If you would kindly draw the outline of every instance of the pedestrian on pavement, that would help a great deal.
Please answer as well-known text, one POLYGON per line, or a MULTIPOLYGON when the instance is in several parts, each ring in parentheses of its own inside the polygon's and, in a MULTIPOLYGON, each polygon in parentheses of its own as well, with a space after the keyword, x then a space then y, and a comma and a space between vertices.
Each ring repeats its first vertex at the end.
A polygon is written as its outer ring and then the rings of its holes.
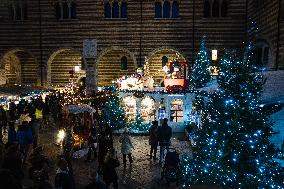
POLYGON ((14 145, 9 146, 8 150, 5 156, 3 161, 2 166, 1 168, 4 169, 11 171, 12 175, 20 182, 24 177, 24 173, 22 167, 22 162, 20 153, 17 145, 14 144, 14 145))
POLYGON ((89 134, 88 141, 88 152, 86 161, 91 161, 92 157, 92 152, 94 155, 94 159, 93 157, 94 161, 97 157, 97 139, 95 125, 93 125, 89 134))
POLYGON ((130 164, 133 162, 131 154, 131 152, 134 147, 132 143, 131 138, 129 134, 129 132, 127 128, 125 128, 124 132, 120 138, 119 141, 121 144, 121 151, 123 155, 123 163, 125 167, 126 165, 126 155, 128 156, 130 164))
POLYGON ((90 183, 84 188, 87 189, 108 189, 107 185, 102 181, 101 180, 98 173, 96 172, 95 172, 91 174, 91 183, 90 183))
POLYGON ((3 107, 4 106, 0 105, 0 143, 3 143, 2 139, 3 137, 2 133, 2 129, 3 129, 5 133, 5 131, 7 124, 7 119, 6 112, 3 107))
POLYGON ((117 154, 114 148, 110 149, 105 161, 103 165, 102 171, 103 175, 103 179, 107 186, 108 188, 112 182, 113 185, 113 188, 116 189, 118 189, 118 176, 116 170, 116 166, 117 168, 120 164, 119 161, 117 157, 117 154))
POLYGON ((25 163, 29 153, 31 144, 33 143, 33 139, 32 130, 30 126, 28 121, 23 121, 21 125, 19 125, 17 133, 17 140, 20 146, 20 150, 22 157, 22 161, 23 165, 25 163))
POLYGON ((10 170, 4 169, 0 169, 0 178, 1 188, 6 189, 23 189, 23 187, 17 178, 15 178, 13 174, 10 170))
POLYGON ((57 164, 58 167, 55 178, 55 185, 54 183, 55 189, 75 189, 75 185, 73 177, 69 170, 67 162, 62 158, 61 157, 57 164))
POLYGON ((103 164, 104 162, 104 160, 108 150, 106 142, 106 138, 105 133, 103 130, 101 130, 98 137, 98 147, 99 145, 98 154, 98 161, 99 166, 98 168, 100 173, 103 164))
POLYGON ((164 118, 163 121, 162 126, 158 128, 158 138, 160 149, 160 159, 159 164, 161 165, 164 159, 165 154, 164 153, 165 149, 169 150, 168 149, 170 145, 170 141, 172 136, 172 128, 168 126, 167 121, 168 123, 168 119, 166 118, 164 118))
POLYGON ((153 156, 153 160, 156 160, 156 156, 158 143, 158 121, 154 120, 156 121, 152 121, 152 125, 149 130, 149 145, 151 146, 150 153, 150 158, 151 160, 153 156))
POLYGON ((43 103, 40 99, 39 101, 38 99, 35 111, 35 115, 33 120, 33 124, 32 124, 34 140, 33 141, 33 148, 36 148, 38 144, 38 139, 39 131, 42 127, 43 121, 43 103))

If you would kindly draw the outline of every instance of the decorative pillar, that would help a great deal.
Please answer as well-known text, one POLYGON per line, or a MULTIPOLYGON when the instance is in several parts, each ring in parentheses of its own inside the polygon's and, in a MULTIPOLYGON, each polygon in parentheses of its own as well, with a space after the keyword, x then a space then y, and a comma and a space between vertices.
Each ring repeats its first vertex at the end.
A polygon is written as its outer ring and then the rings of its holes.
POLYGON ((97 92, 97 71, 96 66, 97 68, 96 59, 94 58, 87 58, 85 59, 86 63, 86 90, 87 96, 91 96, 94 92, 97 92))

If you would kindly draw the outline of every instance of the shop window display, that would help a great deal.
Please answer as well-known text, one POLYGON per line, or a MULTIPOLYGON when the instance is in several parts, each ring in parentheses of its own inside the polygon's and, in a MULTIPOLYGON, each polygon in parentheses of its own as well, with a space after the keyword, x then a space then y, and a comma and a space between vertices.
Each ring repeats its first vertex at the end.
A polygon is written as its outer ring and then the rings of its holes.
POLYGON ((182 122, 183 120, 183 104, 182 100, 178 99, 174 100, 173 100, 170 105, 170 121, 173 122, 182 122))
POLYGON ((143 121, 148 122, 155 120, 155 101, 150 97, 148 96, 144 98, 141 102, 141 116, 143 121))
POLYGON ((136 101, 134 97, 132 96, 127 96, 122 99, 122 105, 124 109, 126 118, 128 121, 132 121, 135 120, 136 112, 136 101))

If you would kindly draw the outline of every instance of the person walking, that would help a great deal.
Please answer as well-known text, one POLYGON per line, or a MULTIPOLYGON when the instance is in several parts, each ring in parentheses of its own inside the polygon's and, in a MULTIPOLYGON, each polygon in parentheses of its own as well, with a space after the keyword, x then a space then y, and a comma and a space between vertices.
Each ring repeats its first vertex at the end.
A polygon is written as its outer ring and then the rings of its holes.
POLYGON ((161 165, 164 159, 165 154, 164 153, 165 149, 169 150, 168 149, 170 145, 170 141, 172 136, 172 128, 168 126, 168 120, 169 119, 165 118, 163 120, 162 126, 158 128, 158 138, 160 149, 160 159, 159 164, 161 165))
POLYGON ((102 168, 103 179, 107 186, 108 188, 112 182, 113 186, 113 188, 116 189, 118 189, 118 176, 116 170, 116 166, 117 168, 120 164, 119 161, 117 157, 117 154, 114 148, 110 149, 102 168))
POLYGON ((107 185, 102 181, 101 180, 99 177, 99 174, 96 172, 95 172, 91 174, 91 181, 87 186, 86 185, 84 189, 108 189, 107 185))
POLYGON ((29 121, 23 121, 21 125, 19 125, 17 133, 17 140, 19 144, 20 148, 20 150, 22 157, 22 163, 25 164, 27 158, 30 150, 30 147, 33 142, 33 137, 31 128, 28 122, 29 121))
POLYGON ((5 131, 3 132, 5 132, 7 124, 7 119, 6 112, 3 107, 4 106, 0 105, 0 143, 3 143, 2 138, 3 140, 2 129, 5 131))
POLYGON ((126 164, 126 155, 128 156, 130 164, 133 162, 131 152, 134 147, 132 143, 131 138, 129 134, 129 132, 127 128, 125 128, 124 132, 120 138, 119 141, 121 144, 121 151, 123 155, 123 163, 125 168, 126 164))
POLYGON ((153 160, 156 160, 156 156, 158 143, 158 121, 154 120, 156 121, 152 121, 152 125, 149 130, 149 145, 151 146, 150 153, 150 158, 151 160, 153 156, 153 160))
POLYGON ((67 162, 66 163, 65 159, 61 158, 58 162, 57 165, 58 167, 55 178, 55 185, 54 183, 55 189, 75 189, 75 185, 73 177, 69 170, 67 162))

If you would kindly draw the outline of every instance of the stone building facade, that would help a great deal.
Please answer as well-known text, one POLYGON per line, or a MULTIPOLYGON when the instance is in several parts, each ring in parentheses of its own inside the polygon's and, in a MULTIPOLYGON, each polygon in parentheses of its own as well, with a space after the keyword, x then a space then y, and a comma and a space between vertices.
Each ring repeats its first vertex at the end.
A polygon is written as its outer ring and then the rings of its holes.
POLYGON ((284 4, 279 0, 264 1, 258 0, 114 0, 16 0, 12 1, 2 0, 0 6, 0 71, 5 74, 6 83, 18 83, 50 85, 62 85, 68 81, 71 75, 77 78, 86 77, 89 90, 93 90, 96 86, 111 85, 113 80, 123 75, 132 74, 136 68, 144 64, 145 60, 149 61, 150 72, 158 83, 162 78, 161 68, 163 61, 171 60, 178 53, 182 60, 193 62, 201 40, 202 36, 206 36, 208 49, 218 49, 218 59, 220 59, 224 49, 231 50, 235 48, 241 50, 247 38, 257 42, 262 63, 269 68, 274 69, 284 68, 283 10, 278 6, 284 4), (95 38, 93 56, 86 56, 83 47, 83 41, 95 38), (81 71, 73 72, 76 66, 81 66, 81 71), (252 31, 253 26, 259 29, 256 31, 252 31))

